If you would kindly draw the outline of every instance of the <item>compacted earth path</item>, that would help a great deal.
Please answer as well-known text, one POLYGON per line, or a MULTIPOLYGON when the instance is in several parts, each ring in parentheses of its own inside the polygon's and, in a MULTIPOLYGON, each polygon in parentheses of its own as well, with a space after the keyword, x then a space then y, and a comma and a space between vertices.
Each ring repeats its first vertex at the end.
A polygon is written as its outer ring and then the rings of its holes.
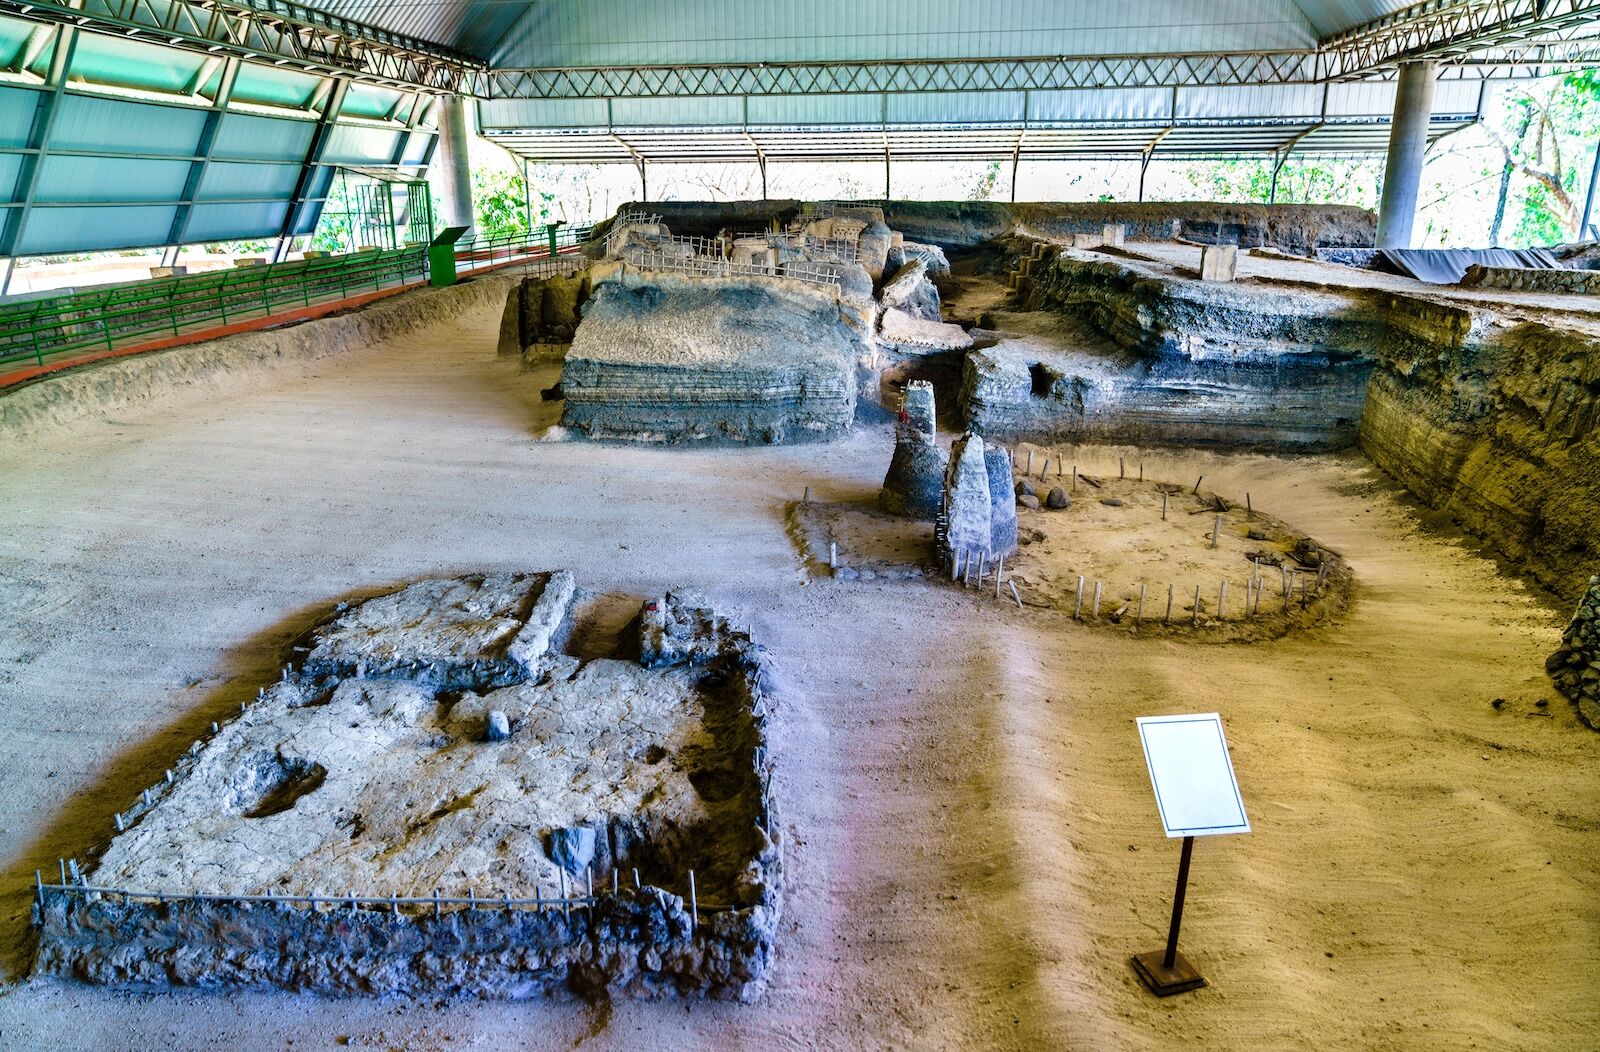
POLYGON ((0 446, 0 1048, 467 1048, 580 1046, 598 1048, 1590 1048, 1600 1023, 1592 972, 1600 939, 1600 794, 1594 788, 1600 743, 1544 679, 1543 666, 1567 613, 1440 528, 1358 455, 1289 458, 1079 447, 1083 471, 1114 471, 1118 456, 1137 457, 1150 474, 1242 494, 1346 555, 1356 576, 1354 601, 1339 623, 1269 642, 1222 645, 1136 638, 939 584, 812 580, 784 532, 788 501, 869 499, 893 448, 887 428, 867 428, 833 444, 763 449, 665 448, 538 440, 558 411, 538 396, 555 378, 494 357, 499 310, 487 308, 379 344, 147 404, 0 446), (694 588, 747 620, 779 670, 774 747, 790 889, 772 984, 759 1004, 336 1000, 271 992, 127 992, 28 977, 33 872, 94 851, 121 810, 205 729, 274 677, 288 642, 339 600, 430 576, 561 567, 618 597, 694 588), (1160 1002, 1138 985, 1126 957, 1162 943, 1178 850, 1161 835, 1133 717, 1182 711, 1222 712, 1255 832, 1198 845, 1182 944, 1213 985, 1160 1002))

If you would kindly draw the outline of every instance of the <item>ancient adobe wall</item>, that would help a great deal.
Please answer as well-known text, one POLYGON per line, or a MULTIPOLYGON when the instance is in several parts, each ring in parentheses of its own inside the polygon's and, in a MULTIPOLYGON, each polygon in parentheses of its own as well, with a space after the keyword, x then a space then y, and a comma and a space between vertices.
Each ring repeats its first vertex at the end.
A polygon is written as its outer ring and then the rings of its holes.
POLYGON ((354 909, 342 905, 180 900, 163 902, 47 891, 37 919, 42 929, 37 971, 98 983, 153 988, 175 986, 288 989, 340 994, 461 994, 508 999, 610 992, 638 996, 704 994, 722 999, 753 1000, 760 993, 773 957, 778 911, 775 901, 737 910, 702 911, 699 923, 692 926, 689 907, 682 897, 649 886, 639 891, 597 893, 592 903, 534 909, 485 901, 477 909, 452 905, 435 915, 427 905, 409 904, 397 910, 369 903, 354 909))
POLYGON ((830 439, 849 430, 856 412, 857 366, 867 333, 859 311, 828 290, 782 279, 691 278, 668 274, 621 274, 597 283, 563 366, 562 385, 565 396, 562 424, 593 437, 644 441, 773 444, 830 439))
POLYGON ((1448 513, 1523 567, 1533 578, 1565 600, 1575 600, 1600 562, 1600 336, 1536 323, 1500 323, 1491 314, 1394 295, 1386 305, 1384 335, 1375 353, 1381 364, 1370 382, 1360 434, 1366 455, 1430 506, 1448 513))
MULTIPOLYGON (((1253 247, 1267 245, 1306 255, 1318 247, 1370 247, 1375 241, 1376 213, 1350 206, 1195 202, 1038 202, 1034 203, 889 201, 882 204, 887 224, 910 240, 954 248, 971 248, 998 238, 1020 226, 1029 231, 1058 236, 1076 233, 1100 233, 1105 224, 1125 224, 1130 238, 1165 239, 1171 237, 1173 220, 1181 221, 1183 236, 1197 240, 1253 247)), ((774 218, 785 223, 799 214, 802 202, 794 199, 759 202, 656 202, 624 204, 619 211, 633 210, 660 215, 675 234, 710 237, 723 229, 764 230, 774 218)))

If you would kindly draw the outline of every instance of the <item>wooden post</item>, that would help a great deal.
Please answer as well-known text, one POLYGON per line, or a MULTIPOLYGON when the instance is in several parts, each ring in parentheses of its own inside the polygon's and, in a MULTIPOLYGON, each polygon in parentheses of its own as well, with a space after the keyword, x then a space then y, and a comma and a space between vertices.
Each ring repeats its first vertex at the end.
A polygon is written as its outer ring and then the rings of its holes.
POLYGON ((1198 626, 1200 619, 1201 597, 1201 589, 1198 584, 1195 589, 1192 623, 1194 626, 1198 626))
POLYGON ((1026 468, 1024 472, 1024 476, 1031 476, 1032 472, 1033 454, 1033 450, 1030 448, 1027 455, 1026 468))
POLYGON ((1193 495, 1198 495, 1198 491, 1201 483, 1203 480, 1203 475, 1198 477, 1193 490, 1193 495))
POLYGON ((1221 583, 1219 595, 1219 605, 1217 615, 1219 622, 1225 618, 1225 605, 1228 587, 1227 581, 1224 579, 1221 583))
POLYGON ((1169 495, 1164 491, 1162 495, 1163 499, 1162 508, 1162 521, 1166 521, 1168 516, 1168 507, 1169 495))
POLYGON ((1102 587, 1102 581, 1096 580, 1093 597, 1092 618, 1098 621, 1102 587))
POLYGON ((1167 601, 1165 619, 1165 623, 1170 624, 1171 620, 1174 602, 1174 585, 1169 582, 1169 587, 1167 601))
POLYGON ((1081 611, 1083 603, 1085 579, 1083 575, 1078 575, 1077 597, 1074 615, 1075 619, 1081 618, 1081 611))
POLYGON ((1139 594, 1138 605, 1136 615, 1136 627, 1142 620, 1145 602, 1146 590, 1146 585, 1142 582, 1139 587, 1139 594))
POLYGON ((1222 518, 1221 513, 1215 516, 1211 547, 1216 549, 1220 537, 1220 533, 1222 518))
POLYGON ((1119 480, 1125 479, 1125 457, 1119 457, 1119 480))
POLYGON ((1136 972, 1151 991, 1159 996, 1166 996, 1205 986, 1206 982, 1192 965, 1178 953, 1177 948, 1188 877, 1192 856, 1194 836, 1185 836, 1183 843, 1167 942, 1164 950, 1137 955, 1131 960, 1136 972))

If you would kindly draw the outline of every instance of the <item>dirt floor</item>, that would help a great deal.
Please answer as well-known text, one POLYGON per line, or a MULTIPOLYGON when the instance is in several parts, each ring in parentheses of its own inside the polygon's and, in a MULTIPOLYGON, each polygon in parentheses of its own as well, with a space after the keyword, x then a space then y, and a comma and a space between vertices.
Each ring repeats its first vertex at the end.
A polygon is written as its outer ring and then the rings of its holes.
POLYGON ((201 392, 0 450, 0 971, 0 1048, 861 1048, 1592 1048, 1600 1017, 1593 976, 1600 931, 1600 741, 1551 690, 1542 670, 1565 616, 1464 544, 1426 526, 1406 499, 1357 456, 1288 459, 1103 448, 1082 470, 1114 475, 1119 454, 1161 478, 1195 478, 1307 530, 1352 561, 1358 593, 1342 624, 1254 646, 1198 645, 1105 632, 933 584, 809 581, 785 532, 784 509, 809 485, 817 500, 871 500, 892 450, 887 428, 828 444, 769 449, 665 449, 535 441, 560 408, 538 399, 555 372, 524 374, 494 355, 499 310, 484 310, 451 326, 239 384, 226 400, 201 392), (637 596, 687 585, 747 617, 776 660, 784 696, 776 711, 777 794, 788 831, 788 904, 773 984, 760 1004, 389 1002, 261 994, 139 994, 24 978, 31 938, 25 919, 33 872, 104 840, 111 818, 205 729, 274 675, 283 647, 335 598, 435 574, 570 566, 589 585, 637 596), (1139 987, 1126 958, 1163 940, 1178 846, 1162 838, 1132 719, 1139 714, 1222 711, 1255 833, 1198 844, 1182 946, 1213 986, 1160 1002, 1139 987))

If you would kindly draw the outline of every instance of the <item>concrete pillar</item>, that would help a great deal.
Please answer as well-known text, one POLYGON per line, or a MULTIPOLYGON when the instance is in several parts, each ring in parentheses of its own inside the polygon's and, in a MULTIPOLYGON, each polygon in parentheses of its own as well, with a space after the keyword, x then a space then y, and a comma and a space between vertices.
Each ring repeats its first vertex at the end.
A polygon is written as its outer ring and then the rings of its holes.
POLYGON ((1436 80, 1437 62, 1403 62, 1400 69, 1377 228, 1377 248, 1410 248, 1413 244, 1412 233, 1436 80))
POLYGON ((445 226, 475 226, 469 152, 470 127, 464 98, 450 95, 440 101, 439 136, 432 167, 432 173, 441 200, 442 220, 445 226))

